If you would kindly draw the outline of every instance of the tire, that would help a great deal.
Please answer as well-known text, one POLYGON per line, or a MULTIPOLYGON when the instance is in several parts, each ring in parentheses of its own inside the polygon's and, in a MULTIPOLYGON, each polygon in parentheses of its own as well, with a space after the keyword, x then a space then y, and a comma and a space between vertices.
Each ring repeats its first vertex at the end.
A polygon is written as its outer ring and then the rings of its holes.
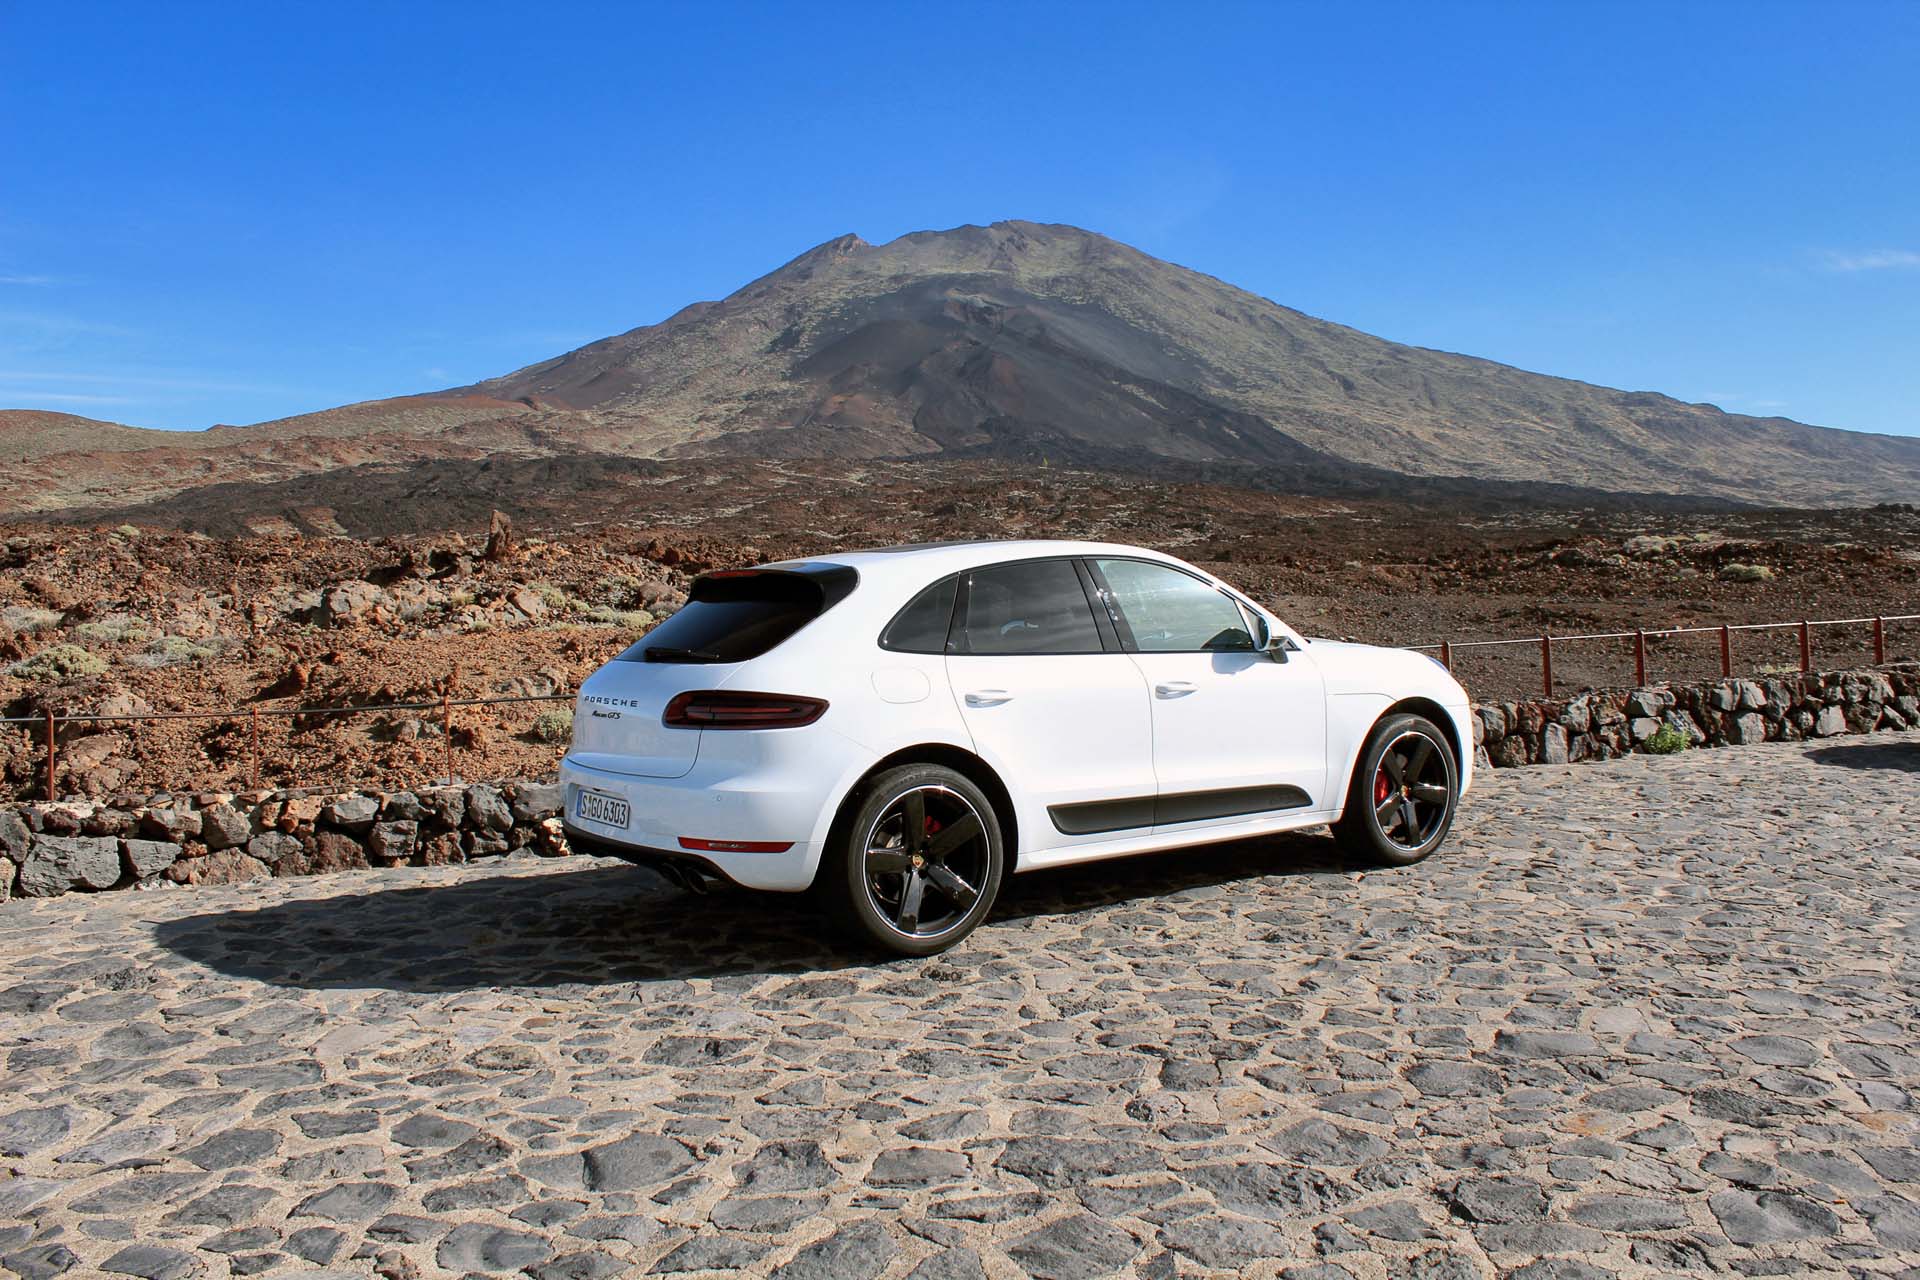
POLYGON ((1006 859, 1000 824, 988 797, 964 775, 940 765, 897 766, 868 780, 854 795, 847 819, 835 825, 815 886, 824 907, 854 943, 904 956, 926 956, 945 951, 966 938, 989 913, 1002 883, 1006 859))
POLYGON ((1409 714, 1396 714, 1383 718, 1372 730, 1356 764, 1342 818, 1334 826, 1335 837, 1347 852, 1380 865, 1410 866, 1430 856, 1445 842, 1459 799, 1458 765, 1447 735, 1429 719, 1409 714))

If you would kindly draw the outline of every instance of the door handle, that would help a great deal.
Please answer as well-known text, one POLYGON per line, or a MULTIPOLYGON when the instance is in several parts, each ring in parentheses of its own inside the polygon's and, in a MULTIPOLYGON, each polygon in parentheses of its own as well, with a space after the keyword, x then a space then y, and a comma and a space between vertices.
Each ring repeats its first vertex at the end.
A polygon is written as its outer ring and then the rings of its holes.
POLYGON ((1185 681, 1170 681, 1156 684, 1155 692, 1158 697, 1170 699, 1187 696, 1197 691, 1197 687, 1193 682, 1185 681))
POLYGON ((986 689, 965 693, 964 700, 967 706, 978 708, 997 706, 1012 700, 1013 695, 1005 690, 995 689, 986 689))

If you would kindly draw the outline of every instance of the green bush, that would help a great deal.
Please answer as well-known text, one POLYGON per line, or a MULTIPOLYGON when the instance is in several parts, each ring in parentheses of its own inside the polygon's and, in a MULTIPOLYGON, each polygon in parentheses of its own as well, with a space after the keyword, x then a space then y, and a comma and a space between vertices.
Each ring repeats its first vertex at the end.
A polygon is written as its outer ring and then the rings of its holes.
POLYGON ((1655 754, 1674 754, 1685 750, 1689 744, 1687 736, 1670 723, 1663 723, 1657 731, 1646 740, 1646 751, 1655 754))
POLYGON ((92 643, 119 643, 123 642, 140 643, 147 641, 153 635, 148 625, 140 619, 125 615, 112 615, 106 618, 80 623, 71 628, 71 633, 76 640, 92 643))
POLYGON ((1769 566, 1754 564, 1730 563, 1721 569, 1719 576, 1724 580, 1735 582, 1748 583, 1760 582, 1772 580, 1775 576, 1774 570, 1769 566))
POLYGON ((163 635, 154 639, 143 654, 132 660, 140 665, 158 667, 210 659, 218 656, 221 650, 217 641, 203 642, 180 636, 163 635))
POLYGON ((566 741, 570 737, 574 714, 570 709, 556 708, 541 712, 534 721, 531 732, 533 737, 543 743, 556 744, 566 741))
POLYGON ((64 643, 52 646, 14 664, 8 669, 11 674, 22 679, 35 682, 46 682, 102 675, 109 669, 107 662, 78 645, 64 643))
POLYGON ((597 625, 612 626, 637 635, 652 627, 656 618, 651 612, 644 610, 623 610, 604 605, 596 605, 588 609, 583 616, 589 622, 597 625))

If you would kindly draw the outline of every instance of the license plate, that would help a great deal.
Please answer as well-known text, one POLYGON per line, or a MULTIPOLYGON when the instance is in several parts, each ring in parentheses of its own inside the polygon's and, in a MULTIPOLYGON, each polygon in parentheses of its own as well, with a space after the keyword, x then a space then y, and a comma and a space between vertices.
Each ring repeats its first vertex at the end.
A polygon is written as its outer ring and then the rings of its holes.
POLYGON ((576 817, 604 825, 626 829, 630 823, 630 805, 628 800, 584 789, 577 792, 576 807, 576 817))

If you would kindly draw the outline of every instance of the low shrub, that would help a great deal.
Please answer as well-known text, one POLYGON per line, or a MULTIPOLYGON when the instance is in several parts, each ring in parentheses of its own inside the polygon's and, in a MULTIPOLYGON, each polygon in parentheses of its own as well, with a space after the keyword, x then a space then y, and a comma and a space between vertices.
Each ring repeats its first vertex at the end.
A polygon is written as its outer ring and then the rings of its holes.
POLYGON ((221 650, 217 642, 203 642, 180 636, 163 635, 154 639, 144 653, 134 660, 143 666, 158 667, 210 659, 218 656, 221 650))
POLYGON ((613 601, 631 604, 638 603, 643 585, 642 580, 631 575, 620 574, 613 577, 606 582, 608 596, 613 601))
POLYGON ((623 610, 604 605, 597 605, 590 608, 582 615, 587 622, 598 625, 611 626, 637 635, 654 626, 655 618, 651 612, 644 610, 623 610))
POLYGON ((21 679, 36 682, 47 682, 103 675, 108 669, 107 662, 79 645, 64 643, 52 646, 13 664, 8 669, 9 673, 21 679))
POLYGON ((556 744, 566 741, 570 737, 573 720, 572 710, 564 708, 554 708, 540 713, 534 721, 531 731, 533 737, 542 743, 556 744))
POLYGON ((1687 736, 1672 724, 1662 724, 1658 730, 1648 738, 1645 745, 1648 752, 1655 754, 1674 754, 1685 750, 1689 744, 1687 736))
POLYGON ((150 627, 141 619, 127 615, 111 615, 105 618, 80 623, 71 628, 71 633, 76 640, 88 643, 144 643, 153 636, 150 627))
POLYGON ((24 635, 37 633, 56 626, 63 616, 60 612, 40 609, 27 606, 10 606, 0 610, 0 628, 24 635))
POLYGON ((1769 566, 1753 564, 1729 563, 1720 570, 1719 577, 1727 581, 1749 583, 1769 581, 1775 577, 1775 571, 1769 566))

